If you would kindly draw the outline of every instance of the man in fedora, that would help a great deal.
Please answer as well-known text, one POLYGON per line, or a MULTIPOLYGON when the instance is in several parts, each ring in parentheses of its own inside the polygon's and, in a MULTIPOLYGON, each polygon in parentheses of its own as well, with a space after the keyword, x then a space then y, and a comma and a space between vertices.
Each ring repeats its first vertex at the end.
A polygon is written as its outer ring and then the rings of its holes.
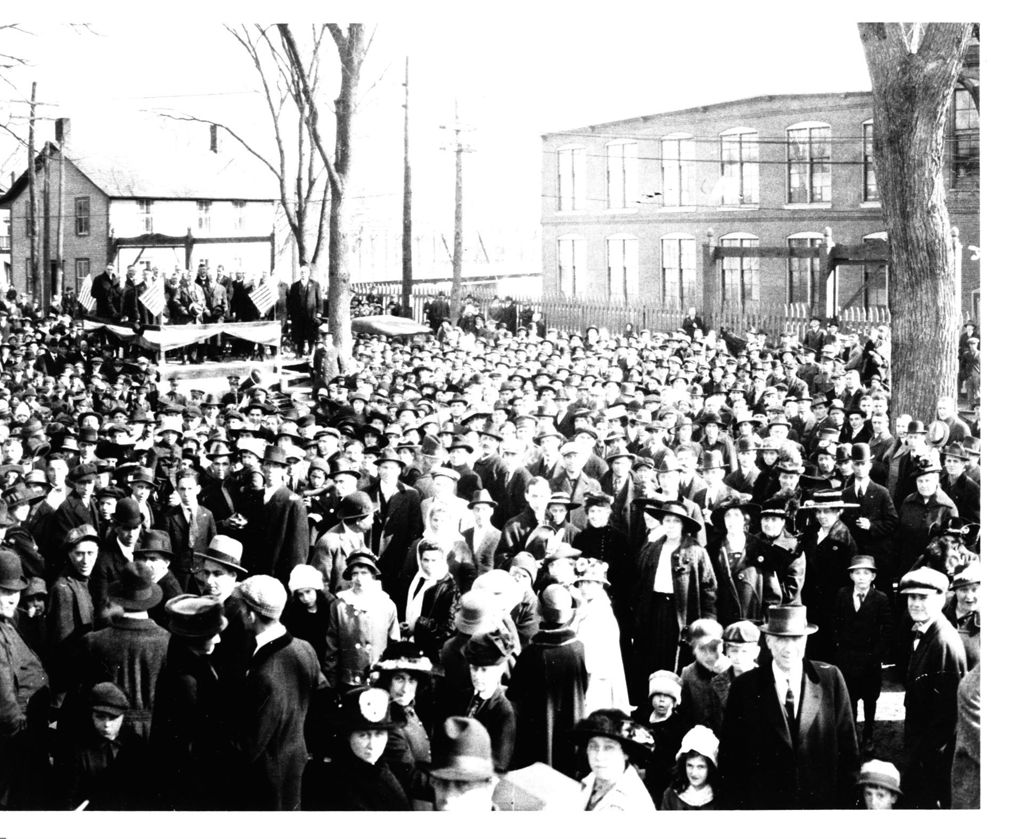
MULTIPOLYGON (((560 447, 561 465, 555 472, 550 483, 553 492, 566 492, 573 503, 583 504, 587 496, 601 492, 600 483, 583 471, 585 460, 585 450, 578 442, 570 440, 560 447)), ((570 512, 570 521, 578 528, 582 529, 586 523, 586 514, 582 507, 570 512)))
POLYGON ((877 577, 875 581, 875 588, 891 597, 893 576, 892 563, 892 538, 898 523, 898 517, 890 495, 887 489, 870 478, 873 460, 870 445, 856 442, 852 447, 853 479, 851 484, 844 489, 841 497, 843 502, 859 505, 844 509, 841 518, 854 540, 858 554, 872 557, 875 561, 877 577))
POLYGON ((927 547, 934 533, 944 531, 954 517, 960 517, 957 507, 939 485, 941 468, 936 459, 922 458, 915 461, 913 475, 917 492, 911 492, 899 507, 899 521, 895 536, 895 550, 896 558, 894 574, 901 576, 913 567, 927 547))
POLYGON ((601 491, 612 497, 611 525, 625 533, 632 544, 636 537, 636 523, 633 512, 632 502, 643 494, 633 469, 637 456, 622 446, 614 446, 607 451, 604 457, 609 466, 609 470, 600 480, 601 491))
POLYGON ((719 766, 723 803, 734 809, 774 810, 852 808, 855 801, 855 784, 859 762, 853 712, 843 677, 835 667, 805 658, 807 636, 819 629, 808 623, 805 606, 778 606, 770 608, 766 625, 762 628, 771 656, 771 664, 755 668, 736 677, 729 690, 719 752, 719 766))
POLYGON ((469 500, 468 507, 474 521, 473 526, 459 532, 471 552, 478 573, 481 574, 493 569, 496 549, 502 533, 492 522, 499 504, 494 500, 488 490, 485 488, 474 493, 469 500))
POLYGON ((144 572, 153 584, 158 586, 162 594, 162 601, 150 611, 150 616, 161 626, 166 627, 167 620, 164 611, 163 604, 184 592, 175 575, 171 571, 171 563, 175 560, 176 556, 169 534, 161 530, 149 530, 141 536, 134 551, 134 561, 144 572))
POLYGON ((74 467, 68 475, 68 483, 73 487, 66 499, 56 510, 53 520, 54 533, 53 537, 56 543, 60 544, 69 531, 82 525, 98 526, 98 513, 94 496, 97 478, 96 464, 87 464, 74 467))
POLYGON ((246 532, 246 555, 248 568, 255 574, 269 574, 286 583, 292 567, 309 559, 309 526, 306 509, 302 499, 285 485, 289 466, 284 449, 278 446, 267 446, 262 459, 262 468, 265 484, 262 509, 256 521, 250 520, 246 532))
POLYGON ((111 617, 109 627, 88 633, 83 640, 80 685, 87 687, 105 681, 112 681, 125 693, 130 701, 124 724, 145 740, 149 737, 157 680, 166 660, 170 634, 149 617, 149 611, 161 603, 164 594, 141 566, 134 563, 124 568, 119 581, 109 589, 109 601, 122 612, 111 617))
POLYGON ((489 812, 493 810, 492 797, 498 782, 492 756, 492 746, 487 729, 478 720, 463 716, 451 716, 444 721, 437 736, 430 773, 434 796, 434 810, 473 813, 489 812))
POLYGON ((910 639, 909 659, 904 680, 906 717, 904 727, 905 799, 908 806, 919 809, 950 808, 950 781, 957 717, 957 690, 966 670, 966 654, 959 634, 942 612, 949 584, 947 576, 930 568, 920 568, 907 574, 900 580, 899 593, 907 597, 907 608, 913 627, 910 639))
POLYGON ((309 563, 320 571, 330 592, 334 593, 344 586, 343 574, 347 565, 347 557, 358 551, 367 551, 367 534, 372 530, 375 512, 372 501, 367 493, 357 490, 341 498, 338 509, 339 523, 330 528, 316 541, 309 563))
POLYGON ((263 574, 250 577, 239 586, 244 621, 255 639, 255 650, 249 664, 238 715, 239 726, 238 745, 243 767, 236 780, 243 807, 256 810, 296 810, 300 807, 302 775, 308 760, 304 731, 307 713, 315 694, 328 686, 312 646, 290 635, 279 621, 288 597, 284 584, 274 577, 263 574))
POLYGON ((238 540, 222 534, 215 535, 206 550, 195 555, 200 564, 195 576, 203 594, 214 598, 221 604, 228 624, 220 634, 220 641, 212 652, 212 663, 229 694, 240 689, 252 650, 252 641, 244 620, 242 598, 237 589, 239 581, 249 572, 242 565, 243 545, 238 540))
POLYGON ((946 493, 956 506, 963 520, 980 524, 980 485, 971 478, 965 471, 970 458, 962 442, 954 442, 943 448, 943 470, 940 480, 940 488, 946 493))
POLYGON ((393 598, 399 596, 401 570, 412 542, 422 534, 423 526, 419 493, 399 480, 404 463, 395 448, 385 448, 375 461, 377 468, 377 477, 370 480, 365 490, 376 510, 370 535, 370 550, 378 559, 382 585, 393 598))

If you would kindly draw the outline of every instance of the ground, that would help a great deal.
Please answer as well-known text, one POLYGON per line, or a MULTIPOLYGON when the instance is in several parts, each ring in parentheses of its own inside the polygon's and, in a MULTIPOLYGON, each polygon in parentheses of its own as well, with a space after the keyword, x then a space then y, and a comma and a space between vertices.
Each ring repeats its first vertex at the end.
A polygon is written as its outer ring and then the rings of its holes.
MULTIPOLYGON (((904 690, 897 680, 894 667, 890 665, 883 670, 883 682, 882 691, 877 708, 873 751, 869 754, 862 754, 862 760, 874 758, 894 763, 901 772, 905 771, 901 759, 903 742, 904 700, 904 690)), ((857 728, 858 738, 862 740, 863 708, 859 702, 857 728)))

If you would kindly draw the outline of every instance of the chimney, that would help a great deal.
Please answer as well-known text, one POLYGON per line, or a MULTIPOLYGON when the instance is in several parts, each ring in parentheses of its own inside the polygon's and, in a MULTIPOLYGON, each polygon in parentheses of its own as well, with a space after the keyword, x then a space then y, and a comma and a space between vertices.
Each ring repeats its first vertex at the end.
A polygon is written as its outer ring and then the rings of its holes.
POLYGON ((218 138, 217 131, 218 127, 215 125, 210 125, 210 151, 215 154, 218 152, 218 138))
POLYGON ((71 122, 70 118, 63 117, 57 119, 55 123, 55 138, 58 146, 62 146, 68 141, 71 128, 71 122))

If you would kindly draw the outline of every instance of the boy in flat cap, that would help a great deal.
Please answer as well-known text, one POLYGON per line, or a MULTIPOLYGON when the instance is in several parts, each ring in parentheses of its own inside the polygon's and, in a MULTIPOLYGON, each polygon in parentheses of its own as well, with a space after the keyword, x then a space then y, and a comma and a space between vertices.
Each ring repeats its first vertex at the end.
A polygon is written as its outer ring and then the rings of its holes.
POLYGON ((966 671, 966 656, 960 636, 942 612, 949 583, 945 575, 930 568, 920 568, 905 575, 900 581, 899 593, 906 596, 909 615, 913 625, 910 654, 905 677, 906 694, 905 699, 906 714, 904 732, 906 805, 916 809, 950 808, 950 780, 957 716, 957 688, 966 671))

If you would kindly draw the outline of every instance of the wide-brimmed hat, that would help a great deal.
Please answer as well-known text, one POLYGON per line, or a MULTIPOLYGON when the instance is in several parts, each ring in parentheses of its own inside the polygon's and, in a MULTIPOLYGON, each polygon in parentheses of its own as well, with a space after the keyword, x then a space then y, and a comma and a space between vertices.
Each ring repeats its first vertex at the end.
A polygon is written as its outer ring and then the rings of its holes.
POLYGON ((667 514, 682 519, 684 531, 695 536, 700 532, 702 526, 700 522, 690 516, 684 506, 680 503, 676 501, 667 501, 659 507, 651 506, 647 506, 643 509, 645 513, 660 521, 662 521, 667 514))
POLYGON ((937 457, 932 457, 924 456, 915 458, 912 465, 912 471, 911 476, 913 480, 928 474, 935 474, 940 473, 942 469, 937 457))
POLYGON ((48 493, 41 488, 29 486, 25 484, 19 484, 3 492, 3 501, 7 504, 8 508, 12 508, 22 504, 33 504, 38 502, 45 498, 48 493))
POLYGON ((573 583, 578 584, 584 582, 594 582, 602 584, 607 588, 611 586, 608 577, 608 563, 604 561, 592 558, 581 558, 576 564, 576 570, 577 576, 573 583))
POLYGON ((158 606, 163 598, 163 593, 160 587, 152 582, 148 574, 139 566, 130 562, 122 571, 118 581, 110 586, 109 593, 109 598, 112 603, 122 608, 127 612, 143 612, 158 606))
POLYGON ((505 663, 514 652, 511 639, 498 629, 491 630, 474 634, 463 649, 463 655, 469 665, 482 666, 494 666, 505 663))
POLYGON ((468 503, 468 507, 471 508, 476 505, 481 504, 489 505, 490 507, 495 508, 498 506, 487 489, 483 489, 474 492, 471 496, 468 503))
POLYGON ((807 622, 807 611, 805 606, 792 606, 770 606, 768 610, 768 620, 762 628, 762 632, 767 635, 794 637, 809 635, 818 631, 818 626, 807 622))
POLYGON ((700 471, 705 471, 718 468, 725 469, 725 463, 721 451, 716 449, 703 452, 701 461, 700 471))
POLYGON ((571 739, 581 745, 585 745, 592 737, 599 736, 614 740, 620 743, 623 749, 633 762, 643 762, 653 753, 655 745, 654 736, 648 728, 636 722, 620 709, 610 708, 595 711, 577 724, 571 735, 571 739))
POLYGON ((398 452, 396 448, 390 446, 383 449, 378 455, 374 462, 378 466, 387 462, 392 462, 404 467, 405 464, 398 452))
POLYGON ((359 687, 348 691, 342 696, 340 705, 333 708, 327 714, 327 722, 330 729, 342 735, 346 735, 358 731, 388 731, 396 727, 390 719, 389 712, 390 697, 386 691, 378 687, 359 687))
POLYGON ((377 564, 377 559, 371 552, 363 550, 357 550, 346 558, 346 566, 342 574, 343 579, 350 580, 353 570, 357 567, 363 567, 369 569, 375 578, 379 578, 381 574, 380 570, 377 564))
POLYGON ((508 570, 500 569, 493 569, 478 576, 473 583, 471 590, 491 597, 503 613, 509 613, 521 600, 522 594, 519 586, 508 570))
POLYGON ((138 467, 131 472, 127 480, 128 485, 136 483, 143 483, 148 485, 153 488, 156 488, 157 484, 156 485, 154 470, 147 467, 138 467))
POLYGON ((956 572, 950 585, 950 590, 955 590, 976 584, 980 584, 980 562, 976 561, 968 563, 956 572))
POLYGON ((570 511, 578 508, 581 506, 579 503, 572 501, 568 493, 560 491, 552 493, 547 503, 548 506, 555 504, 563 505, 570 511))
POLYGON ((271 464, 286 467, 289 465, 288 460, 288 453, 284 447, 275 445, 269 445, 264 451, 261 459, 264 465, 271 464))
POLYGON ((857 780, 857 786, 878 786, 889 790, 897 794, 902 795, 900 787, 901 775, 895 765, 889 762, 875 759, 866 762, 862 765, 857 780))
POLYGON ((980 524, 966 521, 958 516, 953 516, 944 525, 940 522, 933 523, 929 528, 929 538, 942 535, 959 537, 965 544, 973 544, 977 539, 980 532, 980 524))
POLYGON ((0 549, 0 589, 11 591, 24 591, 29 585, 23 573, 22 562, 18 555, 12 551, 5 549, 0 549))
POLYGON ((447 717, 435 739, 430 774, 438 779, 471 782, 487 781, 495 776, 490 734, 479 720, 461 716, 447 717))
POLYGON ((153 555, 172 560, 175 556, 169 533, 162 530, 152 529, 143 533, 136 544, 133 554, 136 559, 144 558, 153 555))
POLYGON ((240 574, 247 574, 247 570, 240 564, 243 551, 243 546, 241 542, 229 536, 218 534, 213 537, 205 551, 195 551, 195 557, 204 561, 211 561, 236 572, 240 574))
POLYGON ((744 501, 741 497, 734 496, 727 499, 718 505, 712 510, 711 515, 712 525, 719 529, 724 529, 724 519, 725 515, 728 511, 736 509, 741 511, 745 515, 750 517, 755 520, 761 510, 760 505, 744 501))
POLYGON ((372 671, 378 673, 378 683, 384 685, 395 673, 403 673, 412 675, 419 678, 428 678, 435 674, 430 660, 413 641, 392 641, 388 645, 378 662, 372 667, 372 671))
POLYGON ((842 491, 838 490, 822 490, 814 493, 811 499, 804 502, 800 509, 801 512, 814 512, 820 510, 832 510, 855 509, 859 508, 860 504, 853 502, 846 502, 842 500, 842 491))
POLYGON ((224 614, 223 606, 217 597, 182 594, 167 601, 164 608, 167 616, 167 629, 174 635, 186 638, 209 638, 225 630, 229 622, 224 614))

